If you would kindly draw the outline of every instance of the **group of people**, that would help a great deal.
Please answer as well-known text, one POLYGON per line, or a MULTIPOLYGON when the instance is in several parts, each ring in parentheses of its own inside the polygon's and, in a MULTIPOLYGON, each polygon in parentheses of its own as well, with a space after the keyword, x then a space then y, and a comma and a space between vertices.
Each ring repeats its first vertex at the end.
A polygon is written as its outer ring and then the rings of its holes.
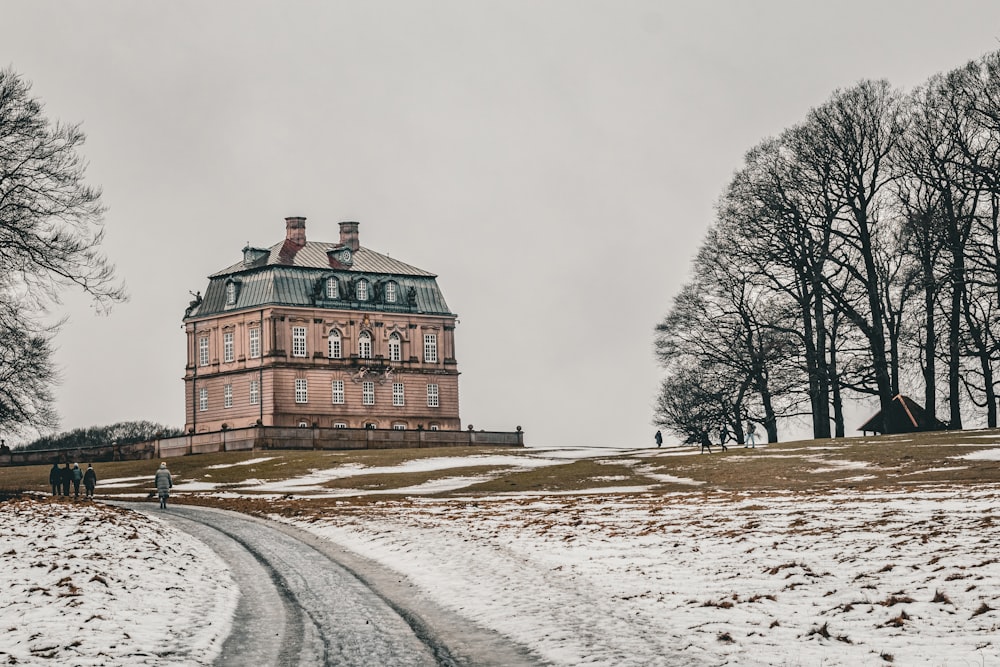
MULTIPOLYGON (((71 464, 67 462, 64 467, 60 468, 58 462, 54 462, 50 471, 49 480, 53 496, 70 496, 70 488, 73 487, 73 497, 79 498, 81 481, 85 489, 85 499, 93 499, 95 489, 97 482, 97 476, 92 464, 88 464, 86 472, 82 471, 78 463, 71 464)), ((169 491, 172 487, 172 477, 165 462, 161 463, 155 475, 154 480, 161 509, 166 508, 169 491)))
POLYGON ((74 497, 79 498, 81 481, 85 487, 85 499, 93 499, 95 489, 97 481, 97 476, 92 464, 88 464, 87 470, 84 472, 77 463, 73 463, 71 468, 69 461, 61 469, 56 461, 50 470, 49 481, 53 495, 69 496, 72 484, 74 497))
MULTIPOLYGON (((746 429, 744 433, 745 437, 745 448, 755 448, 756 440, 756 424, 748 420, 746 429)), ((719 444, 725 452, 728 450, 726 443, 730 438, 730 433, 726 427, 722 426, 719 430, 719 444)), ((702 432, 701 437, 701 451, 704 452, 706 448, 711 454, 711 443, 708 432, 702 432)), ((661 448, 663 441, 663 436, 661 431, 657 430, 654 435, 654 439, 657 448, 661 448)))

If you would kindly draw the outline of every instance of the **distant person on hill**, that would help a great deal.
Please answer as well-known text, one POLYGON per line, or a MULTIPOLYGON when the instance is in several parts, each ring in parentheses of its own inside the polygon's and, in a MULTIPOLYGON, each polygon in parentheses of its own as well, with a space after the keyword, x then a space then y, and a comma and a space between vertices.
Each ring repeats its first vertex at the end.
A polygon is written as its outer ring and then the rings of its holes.
POLYGON ((74 497, 77 498, 79 497, 79 492, 80 484, 83 478, 83 472, 77 463, 74 463, 72 470, 72 481, 74 489, 74 497))
POLYGON ((660 448, 662 444, 663 440, 662 434, 660 430, 657 430, 655 434, 654 439, 656 443, 657 448, 660 448))
POLYGON ((725 443, 729 440, 730 436, 727 427, 724 425, 719 428, 719 435, 720 445, 723 451, 729 451, 725 443))
POLYGON ((61 493, 62 496, 69 496, 71 483, 73 475, 69 462, 66 462, 64 468, 60 469, 61 493))
POLYGON ((755 423, 751 421, 747 425, 747 442, 744 447, 755 448, 756 428, 755 423))
POLYGON ((83 481, 86 491, 86 499, 93 499, 94 491, 97 481, 96 473, 93 468, 92 464, 88 464, 88 468, 83 477, 83 481))
POLYGON ((54 462, 49 475, 49 481, 52 491, 52 496, 59 495, 61 484, 61 472, 57 462, 54 462))
POLYGON ((711 442, 707 431, 702 431, 700 435, 700 439, 701 447, 700 453, 704 453, 706 448, 710 454, 712 453, 711 446, 711 442))
POLYGON ((172 486, 172 478, 165 462, 161 462, 160 466, 154 477, 160 503, 160 508, 165 509, 169 494, 169 490, 172 486))

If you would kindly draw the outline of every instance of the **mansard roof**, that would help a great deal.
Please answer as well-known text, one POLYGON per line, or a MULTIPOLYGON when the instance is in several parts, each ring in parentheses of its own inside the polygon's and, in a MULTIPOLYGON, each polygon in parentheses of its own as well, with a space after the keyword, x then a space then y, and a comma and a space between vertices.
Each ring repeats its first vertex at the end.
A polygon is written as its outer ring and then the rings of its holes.
POLYGON ((342 249, 344 244, 317 242, 295 244, 286 240, 267 249, 246 248, 244 254, 246 259, 210 275, 209 284, 200 302, 193 301, 185 314, 187 319, 276 305, 338 309, 446 315, 453 316, 436 282, 436 275, 372 250, 358 246, 349 265, 344 265, 332 259, 327 251, 342 249), (328 277, 334 277, 344 286, 353 281, 364 279, 373 284, 393 282, 397 285, 397 299, 395 303, 378 302, 374 300, 359 302, 350 294, 343 293, 341 299, 329 300, 325 298, 322 285, 328 277), (235 283, 236 303, 227 304, 227 285, 235 283))

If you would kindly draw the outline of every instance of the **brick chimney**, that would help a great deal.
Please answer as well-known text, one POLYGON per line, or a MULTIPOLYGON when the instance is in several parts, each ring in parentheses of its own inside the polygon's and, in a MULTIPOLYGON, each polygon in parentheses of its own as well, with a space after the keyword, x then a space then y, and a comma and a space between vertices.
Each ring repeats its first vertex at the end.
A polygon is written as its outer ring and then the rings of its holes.
POLYGON ((285 217, 286 227, 286 241, 291 242, 297 245, 305 245, 306 241, 305 226, 306 217, 285 217))
POLYGON ((356 252, 359 247, 359 236, 358 231, 359 223, 351 221, 339 222, 340 232, 340 244, 350 248, 352 252, 356 252))

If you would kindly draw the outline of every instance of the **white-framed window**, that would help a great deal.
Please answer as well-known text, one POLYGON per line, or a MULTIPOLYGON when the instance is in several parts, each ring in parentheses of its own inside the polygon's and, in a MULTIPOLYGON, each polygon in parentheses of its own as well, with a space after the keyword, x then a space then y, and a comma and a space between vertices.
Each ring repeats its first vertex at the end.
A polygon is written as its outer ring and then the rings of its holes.
POLYGON ((347 428, 347 424, 343 422, 336 422, 333 424, 333 428, 345 429, 347 428))
POLYGON ((227 383, 224 387, 224 408, 231 408, 233 404, 233 398, 232 385, 227 383))
POLYGON ((395 282, 388 282, 385 286, 384 296, 386 303, 395 303, 397 299, 397 287, 395 282))
POLYGON ((328 338, 328 358, 334 359, 338 359, 342 357, 342 346, 341 335, 338 330, 335 329, 330 331, 328 338))
POLYGON ((249 357, 254 358, 259 358, 261 355, 261 330, 259 326, 256 326, 249 329, 249 357))
POLYGON ((434 431, 438 431, 439 429, 439 425, 435 423, 433 423, 429 425, 429 430, 434 431))
POLYGON ((356 299, 359 301, 367 301, 369 297, 369 288, 368 281, 363 279, 359 279, 356 284, 356 299))
POLYGON ((345 404, 345 397, 344 380, 335 380, 331 382, 332 396, 332 404, 345 404))
POLYGON ((393 430, 406 430, 406 424, 402 423, 395 423, 391 426, 393 430))
POLYGON ((294 385, 295 389, 295 402, 304 404, 308 402, 308 383, 306 379, 301 378, 297 378, 294 385))
POLYGON ((404 393, 404 383, 393 383, 392 388, 392 400, 394 406, 405 406, 404 393))
POLYGON ((292 357, 307 357, 307 352, 306 341, 307 331, 306 327, 302 326, 292 326, 292 357))
POLYGON ((300 420, 298 423, 298 428, 306 428, 310 427, 308 422, 304 420, 300 420))
POLYGON ((424 334, 424 361, 430 363, 436 363, 438 358, 437 351, 437 334, 424 334))
POLYGON ((199 411, 207 411, 208 407, 208 392, 207 388, 199 388, 199 411))
POLYGON ((363 395, 363 405, 375 405, 375 386, 373 381, 366 381, 362 383, 363 395))
POLYGON ((389 361, 401 361, 401 340, 398 333, 393 333, 389 336, 388 343, 389 361))
POLYGON ((199 337, 198 343, 199 355, 198 360, 199 358, 198 366, 207 366, 209 362, 209 340, 207 336, 199 337))
POLYGON ((439 407, 439 384, 426 384, 427 404, 428 407, 439 407))
POLYGON ((358 357, 364 359, 368 359, 372 357, 372 339, 370 334, 366 331, 362 331, 359 335, 358 342, 358 357))
POLYGON ((249 402, 251 405, 255 405, 259 404, 259 380, 251 380, 249 386, 249 402))
POLYGON ((364 428, 367 429, 376 430, 378 427, 377 423, 372 422, 368 422, 364 424, 364 428))
POLYGON ((326 298, 332 300, 339 299, 339 281, 334 277, 328 277, 326 280, 326 298))
POLYGON ((223 333, 224 361, 230 363, 234 361, 234 333, 231 331, 227 331, 223 333))
POLYGON ((226 285, 226 305, 230 306, 235 305, 237 296, 237 287, 235 281, 229 281, 226 285))

